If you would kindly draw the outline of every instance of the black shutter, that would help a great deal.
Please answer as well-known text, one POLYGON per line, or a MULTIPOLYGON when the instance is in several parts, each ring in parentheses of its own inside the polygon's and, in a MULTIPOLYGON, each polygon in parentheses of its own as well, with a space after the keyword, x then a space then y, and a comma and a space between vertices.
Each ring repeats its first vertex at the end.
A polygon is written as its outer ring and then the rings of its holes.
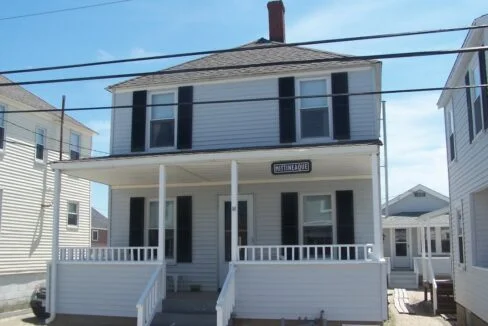
POLYGON ((177 149, 191 149, 192 147, 193 104, 193 86, 185 86, 183 87, 179 87, 178 92, 178 111, 177 144, 177 149))
MULTIPOLYGON (((355 244, 354 227, 354 215, 353 190, 346 190, 344 191, 336 191, 336 195, 337 237, 337 244, 355 244)), ((341 259, 347 259, 347 249, 343 248, 341 251, 341 259)), ((350 259, 354 259, 356 254, 354 249, 352 247, 350 253, 350 259)))
MULTIPOLYGON (((474 137, 473 132, 473 118, 472 109, 471 94, 471 90, 468 88, 465 89, 466 93, 466 97, 468 114, 468 120, 469 136, 469 140, 470 144, 472 142, 474 137)), ((470 85, 469 71, 468 71, 465 76, 465 85, 468 86, 470 85)))
POLYGON ((176 224, 177 232, 177 262, 183 262, 188 263, 192 262, 192 196, 178 196, 177 199, 177 207, 176 211, 177 215, 177 220, 176 224))
MULTIPOLYGON (((289 99, 279 99, 279 115, 280 137, 280 143, 292 143, 296 141, 296 124, 295 99, 291 98, 289 99)), ((295 95, 295 77, 284 77, 278 79, 279 97, 294 97, 295 95)))
POLYGON ((2 127, 0 127, 0 149, 3 149, 4 148, 5 136, 5 129, 2 127))
POLYGON ((145 151, 146 127, 146 115, 147 95, 147 91, 137 91, 133 93, 132 119, 131 140, 131 152, 140 152, 145 151))
MULTIPOLYGON (((281 218, 282 236, 282 245, 297 245, 298 243, 299 232, 298 213, 298 193, 281 193, 281 212, 282 220, 281 218)), ((289 252, 283 253, 288 260, 291 260, 293 256, 291 250, 287 250, 289 252)), ((296 249, 294 255, 296 261, 299 257, 299 253, 296 249)))
MULTIPOLYGON (((483 108, 482 107, 483 114, 484 128, 488 130, 488 86, 486 87, 482 87, 481 89, 481 93, 483 108)), ((487 71, 486 62, 485 51, 480 51, 478 52, 479 58, 480 80, 481 84, 487 84, 487 71)))
MULTIPOLYGON (((346 139, 350 139, 350 124, 349 101, 349 96, 345 95, 341 96, 332 96, 332 111, 333 125, 334 139, 342 140, 346 139)), ((349 92, 348 81, 348 75, 347 71, 342 73, 332 73, 331 80, 332 94, 344 94, 349 92)))
POLYGON ((133 247, 134 246, 142 246, 144 245, 143 241, 144 237, 144 213, 145 199, 142 197, 131 197, 130 200, 130 210, 129 233, 129 246, 133 247))

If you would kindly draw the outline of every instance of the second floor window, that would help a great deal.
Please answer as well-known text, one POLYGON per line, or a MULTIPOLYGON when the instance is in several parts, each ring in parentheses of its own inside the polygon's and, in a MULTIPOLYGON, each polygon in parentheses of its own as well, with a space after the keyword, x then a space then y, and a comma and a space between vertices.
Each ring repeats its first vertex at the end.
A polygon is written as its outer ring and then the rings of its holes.
POLYGON ((446 113, 447 121, 447 125, 446 125, 448 141, 449 151, 449 157, 452 162, 455 158, 456 154, 455 153, 455 147, 454 126, 454 117, 453 110, 452 99, 451 99, 448 104, 446 113))
MULTIPOLYGON (((303 98, 299 99, 299 109, 300 133, 302 139, 313 138, 323 138, 330 137, 330 113, 328 97, 314 97, 312 98, 303 98)), ((303 96, 327 95, 327 79, 314 79, 312 80, 303 80, 299 81, 299 95, 303 96)))
MULTIPOLYGON (((471 88, 471 106, 473 121, 473 135, 477 136, 476 135, 481 132, 483 124, 482 107, 482 90, 479 86, 475 88, 471 88)), ((481 81, 479 65, 475 64, 469 71, 470 85, 480 85, 481 81)))
POLYGON ((79 205, 77 202, 76 202, 68 202, 68 210, 67 225, 70 226, 78 226, 79 205))
POLYGON ((155 94, 151 96, 151 103, 153 106, 151 107, 149 135, 151 148, 170 147, 174 147, 175 143, 176 121, 176 110, 175 106, 167 105, 175 102, 175 98, 174 93, 167 93, 163 94, 155 94))
POLYGON ((42 128, 36 128, 36 142, 35 155, 35 159, 39 161, 44 161, 45 155, 44 156, 45 145, 46 129, 42 128))
POLYGON ((70 159, 72 160, 76 160, 80 158, 80 151, 81 135, 74 132, 71 132, 70 137, 70 159))
POLYGON ((5 134, 5 124, 4 120, 5 110, 5 106, 1 105, 0 106, 0 150, 2 150, 4 149, 5 139, 6 139, 5 134))

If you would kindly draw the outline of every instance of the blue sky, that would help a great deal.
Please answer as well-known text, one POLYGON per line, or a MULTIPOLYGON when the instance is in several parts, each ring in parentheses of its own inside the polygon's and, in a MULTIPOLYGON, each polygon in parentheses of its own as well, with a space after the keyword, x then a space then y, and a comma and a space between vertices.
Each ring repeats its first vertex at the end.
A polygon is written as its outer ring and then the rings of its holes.
MULTIPOLYGON (((266 0, 182 0, 176 1, 134 0, 125 3, 71 12, 13 20, 0 21, 0 37, 3 46, 0 52, 0 70, 72 63, 232 47, 263 37, 267 37, 268 31, 266 0)), ((470 25, 473 19, 488 12, 488 2, 484 0, 459 1, 455 0, 285 0, 287 41, 291 42, 361 35, 470 25)), ((444 132, 442 112, 437 110, 435 106, 439 93, 384 95, 388 108, 388 130, 390 169, 390 198, 415 185, 421 183, 443 193, 448 194, 444 132)), ((443 86, 455 57, 450 56, 385 60, 383 64, 383 89, 443 86)), ((460 47, 466 32, 325 45, 317 48, 351 54, 369 54, 434 49, 450 49, 460 47)), ((27 88, 54 105, 59 106, 62 93, 67 95, 67 107, 110 105, 111 95, 104 88, 118 80, 102 80, 86 82, 31 86, 27 88)), ((23 80, 100 74, 149 71, 163 68, 183 61, 180 59, 21 75, 8 75, 13 80, 23 80)), ((100 3, 104 1, 59 0, 39 1, 18 0, 2 6, 1 17, 100 3)), ((109 151, 110 111, 73 112, 74 117, 96 130, 100 135, 94 138, 94 150, 109 151)), ((107 191, 105 186, 93 185, 93 206, 103 212, 107 213, 107 191)))

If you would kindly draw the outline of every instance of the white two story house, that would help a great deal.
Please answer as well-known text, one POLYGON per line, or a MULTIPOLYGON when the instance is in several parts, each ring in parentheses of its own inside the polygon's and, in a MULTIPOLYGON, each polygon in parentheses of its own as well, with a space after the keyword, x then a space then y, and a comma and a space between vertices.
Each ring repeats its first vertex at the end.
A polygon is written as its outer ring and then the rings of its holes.
MULTIPOLYGON (((488 325, 488 162, 488 87, 482 87, 443 91, 438 102, 439 108, 444 108, 450 193, 451 229, 453 237, 454 279, 455 298, 457 305, 458 325, 488 325)), ((478 85, 488 85, 487 78, 488 52, 482 50, 458 55, 446 84, 447 86, 478 85)), ((468 48, 488 45, 488 28, 470 30, 462 46, 468 48)), ((488 14, 474 20, 473 26, 488 25, 488 14)))
POLYGON ((50 292, 47 304, 51 314, 64 321, 74 315, 125 317, 141 325, 149 325, 155 314, 163 319, 169 296, 191 291, 215 295, 213 325, 225 326, 232 317, 235 325, 253 325, 291 320, 323 318, 331 325, 354 324, 379 325, 387 318, 386 285, 386 264, 383 258, 379 174, 379 127, 380 95, 347 96, 348 93, 373 92, 381 90, 381 62, 353 60, 346 62, 329 61, 346 57, 325 51, 298 47, 278 47, 285 43, 284 6, 281 1, 270 1, 268 5, 270 20, 270 36, 239 47, 233 52, 209 55, 165 70, 156 75, 135 78, 109 87, 113 97, 111 156, 53 163, 60 184, 60 175, 83 178, 109 185, 110 240, 108 248, 67 248, 61 245, 52 262, 50 292), (286 64, 297 60, 316 60, 311 63, 286 64), (250 65, 245 68, 224 68, 236 65, 250 65))
MULTIPOLYGON (((49 163, 59 160, 60 136, 60 116, 58 112, 21 113, 22 110, 54 110, 54 107, 20 86, 0 86, 0 312, 23 309, 28 307, 30 297, 35 287, 45 281, 46 261, 51 260, 52 228, 52 203, 54 196, 54 174, 49 163)), ((63 180, 63 188, 60 194, 60 213, 59 240, 60 245, 85 246, 90 244, 90 181, 64 175, 63 180)), ((66 114, 63 131, 63 158, 69 160, 90 156, 93 131, 66 114)), ((10 80, 0 75, 0 84, 11 84, 10 80)))

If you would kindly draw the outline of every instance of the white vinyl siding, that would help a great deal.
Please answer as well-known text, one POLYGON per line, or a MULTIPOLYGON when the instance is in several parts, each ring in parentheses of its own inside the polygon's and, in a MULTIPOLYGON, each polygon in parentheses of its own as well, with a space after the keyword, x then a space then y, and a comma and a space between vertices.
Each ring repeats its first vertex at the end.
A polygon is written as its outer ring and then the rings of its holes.
MULTIPOLYGON (((338 190, 350 189, 354 191, 355 239, 356 243, 373 243, 372 203, 371 192, 371 180, 346 180, 342 181, 310 182, 246 185, 239 185, 239 194, 253 196, 254 235, 253 244, 258 245, 281 245, 281 192, 297 192, 301 194, 320 193, 332 193, 338 190)), ((193 246, 192 263, 178 263, 174 265, 168 264, 168 273, 178 273, 183 276, 180 284, 182 289, 188 289, 189 284, 201 284, 203 291, 215 291, 218 286, 217 264, 218 260, 218 196, 230 194, 230 188, 225 186, 215 186, 211 187, 191 187, 167 188, 167 196, 173 198, 180 196, 192 196, 193 222, 193 246)), ((150 189, 128 189, 112 190, 110 208, 112 213, 110 239, 111 246, 127 246, 129 242, 129 208, 130 197, 145 197, 147 201, 158 197, 157 187, 150 189)))
MULTIPOLYGON (((210 104, 193 105, 193 127, 192 150, 266 146, 279 145, 279 110, 278 101, 261 101, 253 102, 210 104)), ((220 83, 198 84, 194 86, 194 102, 225 100, 229 99, 274 98, 278 97, 278 77, 241 81, 227 81, 220 83)), ((351 140, 379 139, 378 116, 379 103, 376 95, 362 95, 349 97, 350 109, 351 140)), ((131 152, 131 129, 132 109, 115 109, 113 113, 112 147, 111 154, 125 154, 131 152)), ((366 92, 375 91, 374 74, 371 69, 349 71, 349 92, 366 92)), ((132 105, 132 92, 114 93, 113 105, 132 105)), ((168 92, 164 89, 152 91, 148 94, 154 94, 168 92)), ((312 76, 297 76, 296 80, 312 76)), ((149 148, 148 138, 145 145, 149 148)))

